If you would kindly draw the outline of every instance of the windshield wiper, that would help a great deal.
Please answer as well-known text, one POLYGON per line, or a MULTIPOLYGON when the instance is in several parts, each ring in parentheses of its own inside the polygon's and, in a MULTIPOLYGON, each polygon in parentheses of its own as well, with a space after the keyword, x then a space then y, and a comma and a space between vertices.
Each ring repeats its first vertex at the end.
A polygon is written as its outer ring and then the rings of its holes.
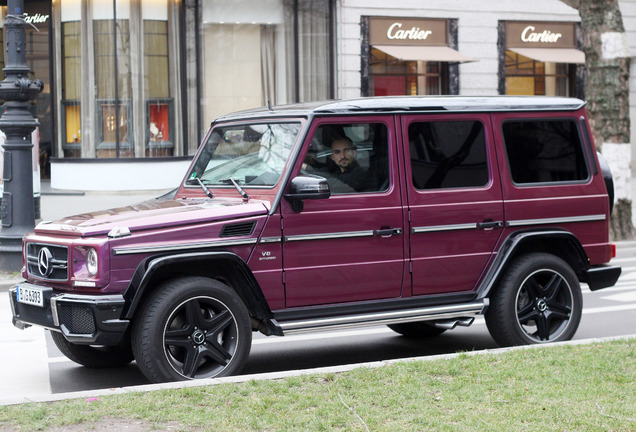
POLYGON ((192 174, 194 175, 185 183, 191 183, 192 181, 196 181, 201 187, 205 193, 209 198, 213 198, 213 194, 201 180, 200 178, 196 177, 196 174, 192 174))
POLYGON ((222 183, 226 183, 227 184, 231 183, 245 200, 246 200, 250 199, 248 195, 235 179, 231 178, 227 178, 229 179, 225 179, 221 180, 222 183))

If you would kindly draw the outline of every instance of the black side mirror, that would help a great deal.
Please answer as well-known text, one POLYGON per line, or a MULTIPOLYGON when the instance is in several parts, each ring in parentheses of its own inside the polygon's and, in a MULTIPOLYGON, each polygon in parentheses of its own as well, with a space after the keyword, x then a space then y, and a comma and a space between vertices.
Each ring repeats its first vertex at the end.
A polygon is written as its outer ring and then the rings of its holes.
POLYGON ((327 180, 323 177, 311 175, 301 175, 291 180, 289 193, 284 195, 284 198, 288 200, 292 205, 292 209, 296 212, 302 211, 303 207, 303 200, 308 199, 326 199, 330 197, 330 189, 327 180))

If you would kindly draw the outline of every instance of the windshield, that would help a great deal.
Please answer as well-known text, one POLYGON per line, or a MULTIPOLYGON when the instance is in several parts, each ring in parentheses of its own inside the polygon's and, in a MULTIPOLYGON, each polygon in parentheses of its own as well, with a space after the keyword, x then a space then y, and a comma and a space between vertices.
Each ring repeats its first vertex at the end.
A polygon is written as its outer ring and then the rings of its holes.
POLYGON ((279 181, 301 128, 301 123, 261 123, 245 125, 223 126, 216 127, 211 134, 188 177, 188 184, 198 183, 197 178, 205 185, 227 185, 234 188, 234 183, 250 187, 272 187, 279 181))

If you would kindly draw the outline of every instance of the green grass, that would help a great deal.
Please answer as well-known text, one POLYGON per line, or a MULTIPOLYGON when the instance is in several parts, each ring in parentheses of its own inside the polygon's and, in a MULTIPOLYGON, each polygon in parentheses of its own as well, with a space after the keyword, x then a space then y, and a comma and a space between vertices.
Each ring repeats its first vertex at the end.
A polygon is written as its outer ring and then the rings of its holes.
POLYGON ((553 431, 636 431, 636 340, 619 340, 609 342, 572 346, 559 346, 480 355, 461 354, 453 359, 405 362, 373 369, 363 368, 340 374, 321 374, 270 381, 260 381, 110 396, 50 403, 37 403, 0 407, 0 431, 64 430, 70 427, 74 430, 112 430, 113 418, 122 424, 136 425, 141 430, 210 431, 553 431))

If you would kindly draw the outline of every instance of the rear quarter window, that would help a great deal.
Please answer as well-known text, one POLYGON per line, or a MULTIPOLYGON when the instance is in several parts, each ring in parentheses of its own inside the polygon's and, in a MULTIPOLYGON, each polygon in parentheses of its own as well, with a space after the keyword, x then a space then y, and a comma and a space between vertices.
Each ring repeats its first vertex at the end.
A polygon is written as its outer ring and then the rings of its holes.
POLYGON ((547 183, 579 182, 589 179, 589 173, 584 155, 582 143, 577 124, 574 119, 539 119, 535 120, 511 120, 503 123, 502 128, 508 162, 513 182, 522 185, 526 184, 547 183))

